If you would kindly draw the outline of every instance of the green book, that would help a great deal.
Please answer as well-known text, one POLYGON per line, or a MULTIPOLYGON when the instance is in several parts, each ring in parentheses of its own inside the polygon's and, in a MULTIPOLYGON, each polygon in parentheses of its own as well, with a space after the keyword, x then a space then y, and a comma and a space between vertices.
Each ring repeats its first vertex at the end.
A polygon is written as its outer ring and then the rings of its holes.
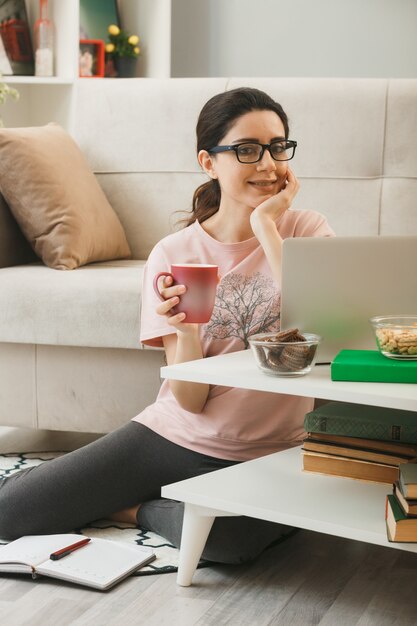
POLYGON ((402 509, 399 504, 395 496, 390 494, 388 496, 387 494, 387 499, 390 507, 391 507, 395 521, 398 522, 407 519, 407 516, 402 509))
POLYGON ((401 508, 395 496, 391 495, 387 495, 386 502, 386 513, 385 513, 388 541, 411 542, 417 542, 417 518, 408 516, 404 512, 401 508))
POLYGON ((337 381, 380 382, 413 383, 417 383, 417 360, 401 360, 391 359, 384 356, 378 351, 370 350, 341 350, 331 364, 331 380, 337 381))
POLYGON ((385 441, 394 441, 417 444, 417 412, 397 409, 339 402, 329 402, 306 414, 304 421, 304 429, 308 432, 321 433, 385 441))

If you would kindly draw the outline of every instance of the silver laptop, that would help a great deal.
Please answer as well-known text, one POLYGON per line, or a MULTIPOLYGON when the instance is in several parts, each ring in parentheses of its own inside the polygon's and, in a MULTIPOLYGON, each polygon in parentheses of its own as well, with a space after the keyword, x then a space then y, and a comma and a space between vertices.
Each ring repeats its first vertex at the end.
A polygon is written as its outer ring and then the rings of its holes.
POLYGON ((283 244, 282 288, 281 301, 281 329, 297 327, 302 331, 318 333, 322 338, 315 363, 329 363, 341 349, 376 349, 375 337, 368 318, 377 315, 402 314, 417 314, 417 236, 364 236, 360 237, 302 238, 286 239, 283 244))

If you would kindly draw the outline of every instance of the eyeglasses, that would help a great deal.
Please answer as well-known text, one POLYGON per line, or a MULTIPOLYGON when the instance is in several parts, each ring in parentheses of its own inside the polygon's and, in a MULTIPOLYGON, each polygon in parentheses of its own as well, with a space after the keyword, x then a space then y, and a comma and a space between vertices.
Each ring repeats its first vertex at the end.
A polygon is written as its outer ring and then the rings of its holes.
POLYGON ((256 142, 246 142, 233 145, 222 145, 216 146, 207 151, 210 153, 219 153, 223 152, 234 151, 239 162, 248 164, 259 162, 262 158, 266 149, 268 150, 272 158, 277 161, 286 161, 291 160, 294 156, 297 145, 297 141, 287 140, 278 140, 267 144, 263 144, 256 142))

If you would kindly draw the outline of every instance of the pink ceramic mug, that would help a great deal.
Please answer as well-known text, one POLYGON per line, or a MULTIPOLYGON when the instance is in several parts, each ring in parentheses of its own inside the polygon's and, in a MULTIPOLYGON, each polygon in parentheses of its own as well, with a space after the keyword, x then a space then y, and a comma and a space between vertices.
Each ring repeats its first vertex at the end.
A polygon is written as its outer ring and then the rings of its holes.
POLYGON ((158 282, 162 276, 171 276, 173 280, 173 284, 181 284, 187 286, 187 291, 180 296, 180 302, 172 311, 176 314, 182 312, 186 313, 185 323, 207 323, 211 317, 214 305, 218 280, 218 266, 205 264, 184 264, 171 264, 171 272, 160 272, 155 276, 153 284, 155 291, 161 300, 165 300, 159 291, 158 282))

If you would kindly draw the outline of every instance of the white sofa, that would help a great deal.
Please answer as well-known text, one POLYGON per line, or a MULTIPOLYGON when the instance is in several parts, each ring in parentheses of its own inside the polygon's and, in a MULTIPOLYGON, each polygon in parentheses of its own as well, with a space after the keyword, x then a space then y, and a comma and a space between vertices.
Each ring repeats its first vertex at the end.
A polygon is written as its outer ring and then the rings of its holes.
POLYGON ((126 422, 154 399, 160 383, 159 369, 163 362, 162 350, 143 349, 139 342, 140 289, 143 264, 154 244, 176 226, 181 215, 174 212, 189 210, 194 189, 205 179, 196 162, 194 129, 199 110, 208 98, 223 90, 245 85, 264 89, 281 103, 290 117, 291 135, 300 144, 293 164, 302 184, 294 208, 310 208, 325 214, 338 235, 394 234, 403 235, 417 232, 417 80, 352 79, 196 78, 184 79, 79 80, 71 132, 87 158, 124 227, 133 255, 133 260, 96 263, 69 272, 50 269, 35 259, 3 200, 0 205, 0 425, 105 433, 126 422))

